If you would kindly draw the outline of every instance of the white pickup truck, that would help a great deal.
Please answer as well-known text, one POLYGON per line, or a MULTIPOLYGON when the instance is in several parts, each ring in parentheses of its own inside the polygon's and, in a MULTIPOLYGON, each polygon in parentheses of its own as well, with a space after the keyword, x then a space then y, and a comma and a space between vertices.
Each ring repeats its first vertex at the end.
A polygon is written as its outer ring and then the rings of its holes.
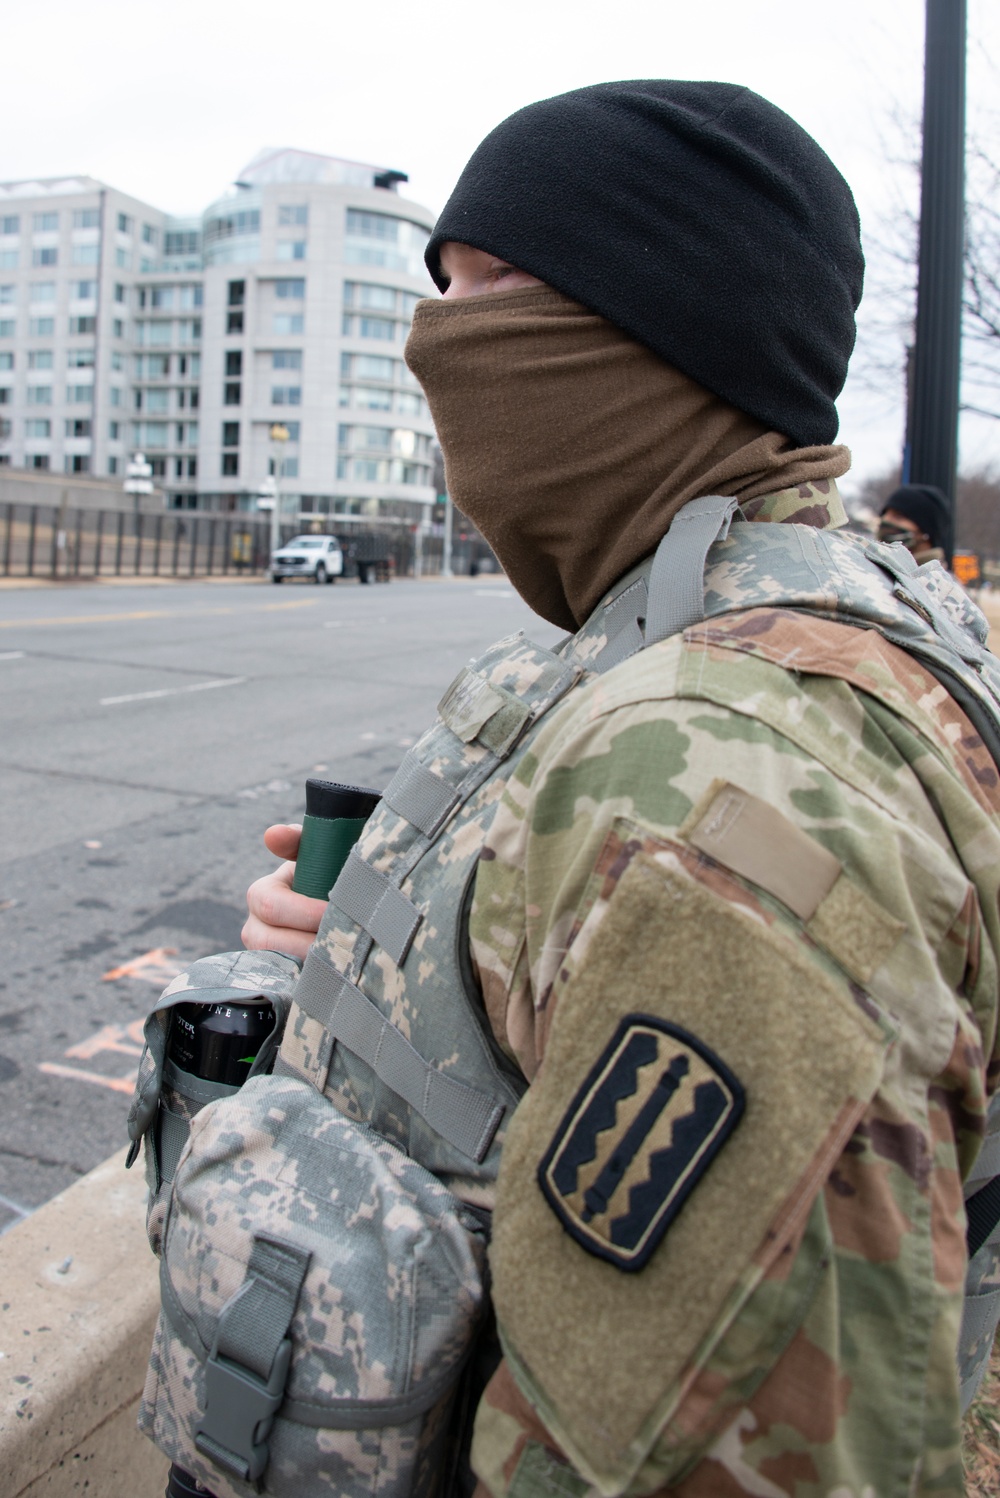
POLYGON ((278 584, 286 578, 301 577, 311 579, 315 584, 332 583, 343 574, 343 552, 338 538, 330 535, 301 535, 293 539, 271 555, 271 574, 273 583, 278 584))

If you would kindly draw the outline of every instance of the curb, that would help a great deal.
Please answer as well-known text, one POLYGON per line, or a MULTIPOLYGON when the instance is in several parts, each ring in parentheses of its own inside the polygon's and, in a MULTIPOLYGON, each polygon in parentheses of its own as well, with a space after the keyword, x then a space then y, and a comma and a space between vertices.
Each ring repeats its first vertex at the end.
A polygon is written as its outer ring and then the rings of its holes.
POLYGON ((7 1498, 69 1498, 86 1493, 94 1498, 163 1498, 168 1463, 134 1427, 159 1301, 158 1268, 144 1231, 146 1187, 140 1167, 126 1174, 123 1149, 0 1238, 0 1491, 7 1498))

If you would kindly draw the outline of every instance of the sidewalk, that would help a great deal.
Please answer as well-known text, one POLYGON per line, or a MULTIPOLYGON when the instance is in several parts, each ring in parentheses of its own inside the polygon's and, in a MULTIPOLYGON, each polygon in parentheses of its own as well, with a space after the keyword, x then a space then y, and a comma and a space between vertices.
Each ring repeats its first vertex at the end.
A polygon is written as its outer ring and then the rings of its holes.
POLYGON ((140 1165, 126 1173, 123 1150, 0 1237, 0 1492, 6 1498, 163 1498, 167 1461, 134 1427, 158 1305, 158 1266, 144 1232, 145 1186, 140 1165))

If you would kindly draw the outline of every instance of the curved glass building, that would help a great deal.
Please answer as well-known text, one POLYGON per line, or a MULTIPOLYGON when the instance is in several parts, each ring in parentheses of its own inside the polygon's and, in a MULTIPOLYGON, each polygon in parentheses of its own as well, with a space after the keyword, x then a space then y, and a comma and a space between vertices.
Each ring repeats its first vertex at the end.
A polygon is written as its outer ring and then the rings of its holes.
POLYGON ((12 372, 0 430, 0 462, 105 475, 121 473, 130 450, 144 451, 171 507, 250 510, 278 464, 287 513, 380 515, 419 520, 434 500, 431 452, 433 429, 423 397, 401 358, 414 303, 436 292, 422 262, 433 214, 399 194, 404 173, 287 148, 262 152, 246 166, 231 189, 195 218, 173 218, 90 180, 0 185, 0 228, 44 221, 52 249, 44 266, 47 296, 71 313, 85 225, 93 294, 89 318, 34 318, 40 259, 32 239, 25 258, 11 239, 7 265, 23 272, 0 292, 8 306, 23 301, 25 316, 0 318, 0 384, 12 372), (89 410, 83 415, 51 413, 47 439, 14 370, 79 367, 75 395, 89 382, 89 410))

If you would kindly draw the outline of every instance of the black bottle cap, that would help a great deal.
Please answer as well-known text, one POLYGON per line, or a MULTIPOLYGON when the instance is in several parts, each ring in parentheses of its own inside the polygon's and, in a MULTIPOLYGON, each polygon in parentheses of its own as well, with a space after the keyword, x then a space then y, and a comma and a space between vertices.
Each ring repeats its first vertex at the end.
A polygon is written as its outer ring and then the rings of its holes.
POLYGON ((312 778, 306 780, 306 815, 326 819, 368 819, 381 799, 381 793, 375 789, 340 784, 312 778))

